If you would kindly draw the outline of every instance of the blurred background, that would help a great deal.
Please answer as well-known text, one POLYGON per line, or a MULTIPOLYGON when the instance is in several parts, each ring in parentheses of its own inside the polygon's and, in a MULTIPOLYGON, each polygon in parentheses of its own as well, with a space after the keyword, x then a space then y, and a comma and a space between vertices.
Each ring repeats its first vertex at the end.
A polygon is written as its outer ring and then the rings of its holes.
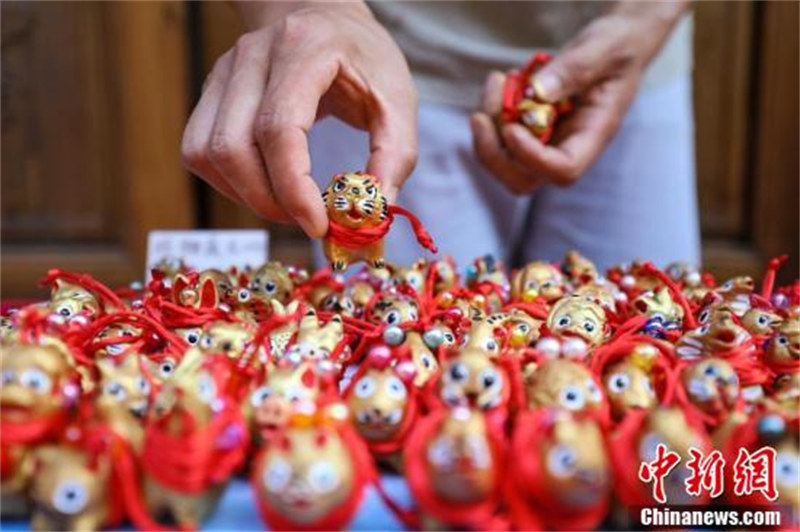
MULTIPOLYGON (((87 272, 114 286, 142 277, 147 231, 156 228, 223 228, 262 227, 266 224, 217 194, 182 170, 179 148, 183 127, 205 76, 216 58, 233 44, 242 29, 232 7, 223 2, 1 2, 2 29, 2 232, 1 289, 4 298, 36 295, 38 281, 51 266, 87 272)), ((798 2, 720 2, 706 1, 695 4, 695 57, 694 90, 698 184, 703 235, 704 267, 721 277, 742 274, 759 275, 766 260, 777 253, 791 253, 791 261, 782 273, 784 281, 797 276, 800 220, 798 106, 799 89, 798 2)), ((308 241, 298 229, 271 225, 271 258, 307 266, 311 259, 308 241)), ((653 231, 670 231, 670 227, 652 227, 653 231)))

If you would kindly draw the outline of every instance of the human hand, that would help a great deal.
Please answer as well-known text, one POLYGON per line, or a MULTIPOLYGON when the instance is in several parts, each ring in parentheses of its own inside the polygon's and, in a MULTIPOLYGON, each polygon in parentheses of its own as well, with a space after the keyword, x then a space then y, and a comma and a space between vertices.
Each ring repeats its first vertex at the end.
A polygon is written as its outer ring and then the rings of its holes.
POLYGON ((550 144, 543 144, 521 124, 506 124, 498 132, 493 119, 500 111, 506 74, 492 71, 487 80, 481 111, 473 115, 471 123, 475 151, 482 164, 516 194, 528 193, 541 184, 550 183, 565 186, 573 184, 600 154, 617 130, 634 96, 643 71, 660 48, 687 6, 684 2, 618 2, 608 14, 593 21, 557 55, 534 76, 534 88, 539 98, 552 103, 574 95, 578 98, 576 109, 558 122, 550 144))
POLYGON ((367 7, 360 3, 311 4, 300 7, 281 2, 249 3, 249 9, 266 9, 250 17, 269 22, 242 36, 234 47, 219 59, 206 80, 201 97, 185 129, 181 152, 186 166, 227 197, 248 207, 267 220, 297 222, 310 237, 323 237, 329 224, 320 191, 312 178, 307 133, 316 120, 331 113, 352 126, 369 131, 371 152, 365 171, 381 178, 383 192, 391 202, 415 165, 417 153, 417 96, 406 61, 386 30, 372 16, 367 7))

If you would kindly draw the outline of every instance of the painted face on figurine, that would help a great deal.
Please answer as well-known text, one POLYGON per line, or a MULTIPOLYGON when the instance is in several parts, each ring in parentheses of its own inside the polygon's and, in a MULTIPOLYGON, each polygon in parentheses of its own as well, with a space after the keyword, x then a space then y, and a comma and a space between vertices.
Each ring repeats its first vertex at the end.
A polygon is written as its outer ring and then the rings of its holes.
POLYGON ((564 281, 563 276, 557 268, 546 262, 538 261, 530 263, 513 274, 511 284, 511 295, 513 300, 525 302, 532 302, 541 296, 546 302, 552 302, 564 296, 564 281))
POLYGON ((356 306, 350 296, 345 292, 331 291, 322 299, 318 306, 322 311, 336 312, 342 315, 351 317, 355 315, 356 311, 356 306))
POLYGON ((331 429, 295 428, 286 432, 284 440, 269 446, 257 472, 258 487, 273 510, 296 523, 310 523, 325 516, 345 502, 354 488, 353 459, 337 432, 331 429))
POLYGON ((539 453, 541 462, 544 466, 543 482, 546 482, 548 492, 555 494, 566 505, 577 507, 591 506, 599 502, 602 498, 607 496, 610 486, 609 465, 602 434, 596 422, 589 420, 578 420, 562 411, 558 416, 552 429, 548 436, 535 451, 539 453))
POLYGON ((286 355, 301 360, 329 360, 332 354, 344 337, 344 330, 340 315, 334 315, 324 326, 318 319, 316 313, 313 309, 309 309, 303 317, 300 322, 295 343, 286 350, 286 355))
POLYGON ((294 284, 287 270, 279 262, 268 262, 263 265, 252 275, 248 288, 253 298, 267 302, 272 300, 276 300, 285 303, 290 299, 292 292, 294 288, 294 284))
POLYGON ((376 323, 383 323, 387 325, 400 325, 404 323, 417 321, 419 318, 419 308, 417 302, 410 298, 399 295, 389 295, 375 302, 372 313, 371 320, 376 323))
POLYGON ((434 294, 439 294, 444 291, 454 288, 457 284, 458 276, 454 262, 448 258, 437 260, 430 263, 429 268, 435 269, 435 280, 433 284, 433 290, 434 294))
MULTIPOLYGON (((676 346, 676 354, 683 358, 692 358, 710 355, 714 353, 729 351, 745 344, 751 337, 747 330, 736 323, 730 313, 726 311, 717 311, 709 313, 707 321, 697 328, 687 332, 680 338, 676 346)), ((702 312, 699 320, 703 322, 704 316, 702 312)))
POLYGON ((17 344, 0 348, 0 368, 2 368, 2 387, 0 387, 0 415, 6 420, 13 422, 25 422, 52 414, 64 408, 64 397, 60 390, 71 370, 65 352, 54 345, 17 344))
POLYGON ((0 341, 6 340, 10 338, 16 330, 16 327, 13 322, 9 317, 4 316, 0 316, 0 341))
POLYGON ((774 405, 781 410, 785 412, 787 416, 794 416, 800 409, 800 372, 793 372, 778 376, 775 380, 770 398, 774 405))
POLYGON ((60 315, 66 318, 82 314, 92 318, 98 314, 100 306, 98 300, 92 292, 78 285, 73 284, 57 279, 52 289, 50 301, 48 305, 51 311, 60 315))
POLYGON ((205 353, 223 353, 230 358, 238 358, 244 350, 246 346, 253 338, 253 330, 241 323, 232 323, 219 321, 211 324, 206 330, 199 342, 199 348, 205 353))
MULTIPOLYGON (((363 173, 345 173, 336 175, 323 193, 323 197, 330 219, 345 228, 354 229, 374 227, 385 221, 388 215, 388 204, 380 189, 379 183, 373 176, 363 173)), ((344 270, 350 263, 363 259, 375 268, 384 268, 383 252, 384 244, 383 238, 360 249, 352 249, 339 245, 330 238, 326 238, 324 243, 325 253, 329 260, 334 271, 344 270)))
POLYGON ((795 318, 784 321, 768 343, 765 355, 766 362, 790 362, 800 360, 800 319, 795 318))
POLYGON ((166 355, 154 360, 148 357, 145 357, 144 362, 153 380, 160 385, 163 384, 172 377, 178 365, 178 361, 174 356, 166 355))
MULTIPOLYGON (((269 335, 270 351, 275 358, 281 357, 287 349, 289 343, 293 338, 299 327, 297 320, 293 319, 289 319, 286 323, 272 330, 269 335)), ((284 305, 275 299, 270 302, 272 309, 272 315, 276 317, 279 316, 287 317, 293 315, 299 307, 299 301, 295 300, 287 305, 284 305)))
POLYGON ((157 418, 171 415, 179 405, 193 416, 194 420, 200 425, 206 425, 214 415, 213 405, 218 398, 220 391, 217 387, 217 382, 209 369, 203 368, 202 364, 205 355, 197 349, 188 349, 171 378, 165 382, 163 386, 154 399, 152 411, 157 418))
POLYGON ((217 293, 222 301, 232 297, 236 284, 235 280, 229 274, 217 269, 211 268, 200 272, 200 277, 201 283, 206 279, 211 279, 215 284, 217 288, 217 293))
MULTIPOLYGON (((95 337, 99 340, 109 338, 119 338, 129 340, 141 336, 142 330, 128 323, 115 323, 105 328, 95 337)), ((99 357, 109 356, 114 357, 119 355, 126 351, 131 343, 122 340, 120 343, 109 344, 96 350, 95 355, 99 357)))
POLYGON ((752 278, 748 276, 739 276, 730 279, 712 291, 725 302, 729 304, 730 307, 738 316, 742 316, 750 307, 750 296, 753 292, 755 284, 752 278))
POLYGON ((421 294, 425 287, 425 282, 426 268, 427 264, 425 260, 420 259, 409 267, 394 266, 392 274, 392 281, 398 285, 407 285, 413 288, 416 292, 421 294))
POLYGON ((272 432, 284 426, 288 419, 291 412, 292 405, 301 401, 313 401, 317 398, 320 388, 320 379, 311 362, 301 362, 300 364, 282 363, 269 369, 266 383, 256 389, 250 394, 248 407, 252 413, 249 417, 260 431, 272 432))
POLYGON ((762 308, 753 307, 746 311, 742 319, 742 325, 753 335, 766 335, 771 334, 783 323, 783 318, 775 312, 762 308))
POLYGON ((632 307, 635 314, 645 316, 651 319, 656 319, 665 325, 671 325, 680 326, 683 320, 684 312, 682 307, 673 300, 669 291, 666 287, 660 286, 651 291, 642 292, 632 303, 632 307))
POLYGON ((470 406, 483 410, 487 410, 499 406, 509 394, 509 385, 503 372, 500 368, 486 353, 476 349, 465 349, 443 362, 440 389, 440 397, 447 404, 451 406, 470 406))
POLYGON ((509 347, 514 348, 521 348, 532 345, 540 338, 540 328, 544 323, 543 321, 532 317, 524 311, 517 309, 510 310, 510 334, 508 342, 509 347))
POLYGON ((492 456, 488 431, 484 417, 480 413, 463 408, 455 408, 443 422, 436 436, 431 439, 426 448, 428 475, 434 492, 442 499, 458 504, 467 504, 481 501, 490 496, 499 481, 496 472, 497 465, 492 456))
POLYGON ((526 394, 529 407, 554 407, 563 408, 574 412, 589 411, 595 410, 601 407, 603 398, 602 390, 586 367, 573 361, 565 359, 553 359, 545 362, 528 375, 526 385, 526 394))
MULTIPOLYGON (((642 428, 635 443, 637 452, 640 460, 650 462, 656 459, 658 444, 663 444, 670 450, 680 454, 681 463, 685 463, 690 459, 689 448, 694 447, 705 453, 707 446, 700 435, 689 425, 683 412, 680 408, 673 408, 659 407, 649 412, 642 428)), ((670 504, 691 504, 693 497, 686 492, 685 483, 689 475, 688 469, 684 467, 675 467, 664 480, 665 491, 670 504)))
POLYGON ((497 356, 500 352, 500 342, 495 335, 495 330, 503 325, 510 320, 510 314, 506 313, 497 313, 489 316, 485 319, 475 320, 469 330, 463 339, 463 348, 481 350, 488 356, 497 356))
POLYGON ((389 439, 397 433, 408 412, 408 396, 409 392, 406 385, 390 366, 383 369, 370 368, 355 382, 352 392, 349 397, 348 405, 357 430, 362 437, 369 441, 383 441, 389 439))
POLYGON ((136 418, 143 418, 148 409, 151 390, 151 386, 143 373, 138 356, 134 354, 130 354, 122 359, 119 363, 106 359, 98 360, 97 367, 101 376, 99 386, 98 406, 109 411, 120 410, 126 411, 136 418))
MULTIPOLYGON (((406 339, 403 345, 408 346, 411 352, 411 358, 416 370, 416 374, 414 378, 414 385, 418 387, 424 386, 439 370, 440 366, 438 361, 431 350, 425 343, 421 335, 415 331, 411 331, 406 334, 406 339)), ((442 331, 443 345, 446 345, 448 331, 442 331)), ((450 331, 450 340, 454 343, 454 337, 450 331)))
MULTIPOLYGON (((609 365, 604 372, 603 381, 614 419, 620 419, 632 408, 652 409, 657 403, 658 399, 653 385, 652 364, 652 359, 634 353, 617 362, 609 365)), ((652 346, 640 345, 641 350, 652 346)))
POLYGON ((46 446, 36 451, 36 473, 31 488, 31 498, 34 502, 35 509, 32 518, 31 527, 36 530, 63 530, 88 531, 101 529, 108 519, 108 499, 107 494, 110 472, 110 464, 108 459, 99 458, 96 466, 91 468, 89 458, 85 452, 65 447, 46 446))
POLYGON ((689 398, 696 407, 710 415, 719 415, 732 409, 739 394, 740 388, 739 378, 731 364, 720 358, 707 358, 694 363, 683 369, 681 376, 682 382, 689 398))
POLYGON ((598 304, 583 297, 577 296, 571 296, 559 300, 553 307, 547 319, 547 325, 551 332, 560 336, 571 336, 581 338, 591 347, 599 345, 604 339, 606 335, 607 324, 605 312, 598 304))

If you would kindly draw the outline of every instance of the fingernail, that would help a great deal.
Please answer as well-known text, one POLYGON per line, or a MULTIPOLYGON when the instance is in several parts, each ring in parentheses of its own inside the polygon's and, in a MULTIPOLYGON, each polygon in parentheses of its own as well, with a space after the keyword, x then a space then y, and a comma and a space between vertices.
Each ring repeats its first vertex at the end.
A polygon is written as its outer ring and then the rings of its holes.
POLYGON ((560 83, 558 77, 554 74, 548 71, 544 71, 535 75, 533 83, 534 93, 541 99, 548 102, 552 102, 556 101, 560 88, 560 83))

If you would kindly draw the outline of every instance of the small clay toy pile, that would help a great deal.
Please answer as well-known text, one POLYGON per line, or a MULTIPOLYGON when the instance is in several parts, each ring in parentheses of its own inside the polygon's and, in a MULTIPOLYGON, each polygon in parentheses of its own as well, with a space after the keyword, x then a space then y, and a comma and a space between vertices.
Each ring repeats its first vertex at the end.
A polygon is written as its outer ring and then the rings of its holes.
POLYGON ((366 486, 373 486, 408 528, 555 530, 629 526, 630 512, 665 499, 669 505, 761 504, 800 507, 798 431, 800 396, 800 285, 773 287, 781 259, 772 260, 760 286, 747 276, 716 283, 712 276, 679 263, 662 270, 645 261, 600 272, 583 256, 570 252, 561 264, 534 262, 510 272, 489 256, 476 259, 461 276, 452 260, 421 260, 407 268, 384 263, 376 250, 373 264, 345 279, 326 269, 313 274, 272 262, 251 270, 195 271, 180 265, 156 269, 147 285, 114 291, 88 276, 53 269, 43 282, 51 288, 50 300, 8 312, 2 322, 0 438, 3 516, 29 514, 36 530, 95 530, 129 521, 142 530, 199 527, 233 476, 248 476, 266 526, 275 529, 336 529, 346 527, 360 506, 366 486), (735 493, 734 465, 744 449, 754 457, 762 447, 773 449, 774 489, 735 493), (726 461, 724 492, 715 494, 709 484, 692 484, 686 464, 699 452, 708 457, 716 449, 726 461), (382 491, 379 470, 405 476, 415 506, 399 507, 382 491), (682 459, 657 490, 646 474, 666 452, 682 459))

